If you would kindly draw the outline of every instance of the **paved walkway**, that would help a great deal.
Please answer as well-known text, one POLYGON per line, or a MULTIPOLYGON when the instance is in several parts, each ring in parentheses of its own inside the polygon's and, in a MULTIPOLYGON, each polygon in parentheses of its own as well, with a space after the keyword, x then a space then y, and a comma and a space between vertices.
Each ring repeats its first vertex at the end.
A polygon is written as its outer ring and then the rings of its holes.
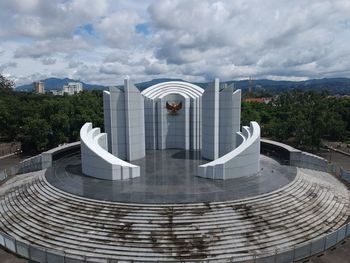
POLYGON ((349 155, 350 157, 350 144, 349 144, 342 142, 324 142, 324 144, 331 148, 336 149, 334 150, 339 151, 349 155))
POLYGON ((349 171, 350 171, 350 156, 337 152, 333 151, 322 151, 315 154, 318 155, 334 163, 339 166, 340 166, 349 171))

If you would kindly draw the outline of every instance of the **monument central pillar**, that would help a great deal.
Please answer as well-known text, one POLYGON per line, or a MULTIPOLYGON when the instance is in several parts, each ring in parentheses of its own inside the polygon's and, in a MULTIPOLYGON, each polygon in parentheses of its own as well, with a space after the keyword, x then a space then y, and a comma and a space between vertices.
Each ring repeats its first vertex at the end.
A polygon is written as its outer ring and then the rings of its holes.
POLYGON ((189 150, 190 148, 190 99, 187 95, 173 94, 169 94, 161 96, 157 100, 157 112, 158 128, 157 126, 158 134, 157 138, 158 140, 158 149, 177 148, 189 150), (176 110, 171 110, 167 108, 167 105, 173 105, 174 109, 179 108, 176 110))

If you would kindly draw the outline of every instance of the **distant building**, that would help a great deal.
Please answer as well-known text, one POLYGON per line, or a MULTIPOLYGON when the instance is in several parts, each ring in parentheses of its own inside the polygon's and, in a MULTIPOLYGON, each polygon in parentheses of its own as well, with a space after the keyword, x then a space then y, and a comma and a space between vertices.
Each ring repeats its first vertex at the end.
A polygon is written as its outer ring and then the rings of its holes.
POLYGON ((69 84, 63 86, 62 94, 67 93, 69 95, 75 95, 73 94, 81 92, 83 91, 83 87, 82 83, 78 82, 72 82, 68 83, 69 84))
POLYGON ((327 98, 331 98, 340 99, 346 98, 349 99, 350 97, 350 95, 346 95, 336 94, 335 95, 331 95, 327 96, 327 98))
POLYGON ((35 82, 33 83, 34 87, 35 93, 40 94, 44 94, 45 92, 44 82, 40 81, 35 82))
POLYGON ((56 90, 51 90, 50 92, 54 95, 62 95, 62 91, 56 90))
POLYGON ((272 98, 265 97, 263 98, 248 98, 244 99, 244 102, 250 102, 259 103, 263 103, 267 104, 272 101, 272 98))
POLYGON ((252 93, 253 80, 251 76, 250 76, 248 80, 248 93, 250 97, 252 93))

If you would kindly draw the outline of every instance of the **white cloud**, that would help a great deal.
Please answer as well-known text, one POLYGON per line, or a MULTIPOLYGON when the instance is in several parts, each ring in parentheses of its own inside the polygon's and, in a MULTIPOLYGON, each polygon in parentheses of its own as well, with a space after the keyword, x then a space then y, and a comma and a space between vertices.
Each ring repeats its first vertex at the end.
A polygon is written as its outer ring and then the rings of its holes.
POLYGON ((45 65, 51 65, 55 64, 57 60, 55 58, 49 57, 45 57, 41 59, 41 62, 45 65))
POLYGON ((156 63, 152 63, 146 66, 144 72, 148 75, 153 75, 166 74, 168 71, 169 70, 167 64, 163 63, 162 63, 154 62, 156 63))
POLYGON ((142 40, 136 33, 135 28, 136 25, 142 22, 142 20, 136 12, 130 11, 119 11, 113 13, 108 16, 101 18, 96 24, 95 28, 97 32, 105 42, 109 46, 117 48, 126 48, 139 45, 142 40))
POLYGON ((8 63, 0 64, 0 72, 1 72, 6 69, 9 68, 13 67, 11 68, 13 68, 17 67, 17 63, 15 62, 6 62, 8 63))
POLYGON ((37 76, 68 76, 92 82, 113 85, 127 74, 136 80, 145 80, 158 77, 172 77, 195 81, 211 80, 215 76, 225 79, 246 78, 251 75, 255 78, 266 77, 277 79, 304 79, 318 77, 350 76, 350 49, 348 44, 350 39, 350 2, 346 0, 265 0, 239 0, 235 1, 223 0, 175 0, 149 1, 75 0, 26 0, 2 0, 0 4, 0 43, 1 69, 21 83, 27 79, 31 81, 37 76), (15 62, 17 66, 8 66, 15 62))
POLYGON ((68 65, 68 69, 69 68, 71 69, 76 68, 80 66, 85 65, 81 62, 72 60, 73 61, 69 61, 68 65))
POLYGON ((114 63, 110 63, 101 65, 99 72, 102 73, 106 74, 119 75, 124 75, 129 73, 127 69, 126 65, 121 64, 121 63, 116 62, 114 63))
POLYGON ((15 50, 14 55, 15 58, 21 58, 25 57, 38 58, 51 55, 55 53, 65 53, 65 54, 77 51, 81 51, 83 49, 87 50, 91 48, 84 40, 77 36, 75 36, 71 39, 67 39, 61 38, 39 41, 35 43, 37 44, 27 45, 21 46, 15 50))

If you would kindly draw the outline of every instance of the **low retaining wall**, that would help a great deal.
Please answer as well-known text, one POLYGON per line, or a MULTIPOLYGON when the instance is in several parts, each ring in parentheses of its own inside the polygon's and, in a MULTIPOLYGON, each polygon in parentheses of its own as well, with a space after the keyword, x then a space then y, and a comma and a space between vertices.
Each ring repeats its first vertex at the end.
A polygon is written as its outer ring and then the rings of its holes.
POLYGON ((10 176, 42 170, 52 166, 52 162, 58 159, 64 155, 71 152, 76 152, 80 150, 80 142, 74 142, 57 147, 33 157, 25 159, 18 164, 4 170, 0 171, 0 182, 5 180, 10 176))
POLYGON ((22 161, 18 164, 1 171, 0 172, 0 182, 5 180, 9 177, 17 174, 30 173, 28 172, 38 171, 43 169, 42 164, 42 155, 38 155, 33 157, 26 159, 22 161))
POLYGON ((294 155, 295 156, 298 156, 300 153, 300 151, 288 145, 274 141, 261 138, 260 143, 261 141, 261 153, 267 155, 271 155, 279 159, 283 164, 287 164, 289 165, 291 159, 295 159, 294 155))
POLYGON ((341 178, 350 183, 350 172, 348 171, 347 171, 341 167, 340 170, 340 174, 341 178))
POLYGON ((311 169, 316 170, 328 172, 328 160, 326 160, 326 159, 310 153, 305 152, 301 152, 300 157, 298 160, 291 160, 290 166, 291 165, 298 166, 298 167, 311 169))
POLYGON ((17 174, 28 173, 28 172, 42 170, 42 156, 40 155, 38 155, 24 160, 18 165, 18 169, 17 171, 13 171, 11 175, 17 174))
POLYGON ((69 144, 65 144, 49 150, 49 151, 44 152, 41 154, 42 158, 42 169, 44 169, 52 166, 52 162, 60 158, 69 153, 77 152, 80 151, 80 141, 76 142, 70 143, 69 144))
POLYGON ((311 169, 316 170, 328 172, 328 161, 323 158, 313 154, 301 151, 290 146, 282 143, 270 140, 265 139, 261 139, 261 153, 265 154, 269 154, 276 157, 282 161, 282 163, 303 168, 311 169))

